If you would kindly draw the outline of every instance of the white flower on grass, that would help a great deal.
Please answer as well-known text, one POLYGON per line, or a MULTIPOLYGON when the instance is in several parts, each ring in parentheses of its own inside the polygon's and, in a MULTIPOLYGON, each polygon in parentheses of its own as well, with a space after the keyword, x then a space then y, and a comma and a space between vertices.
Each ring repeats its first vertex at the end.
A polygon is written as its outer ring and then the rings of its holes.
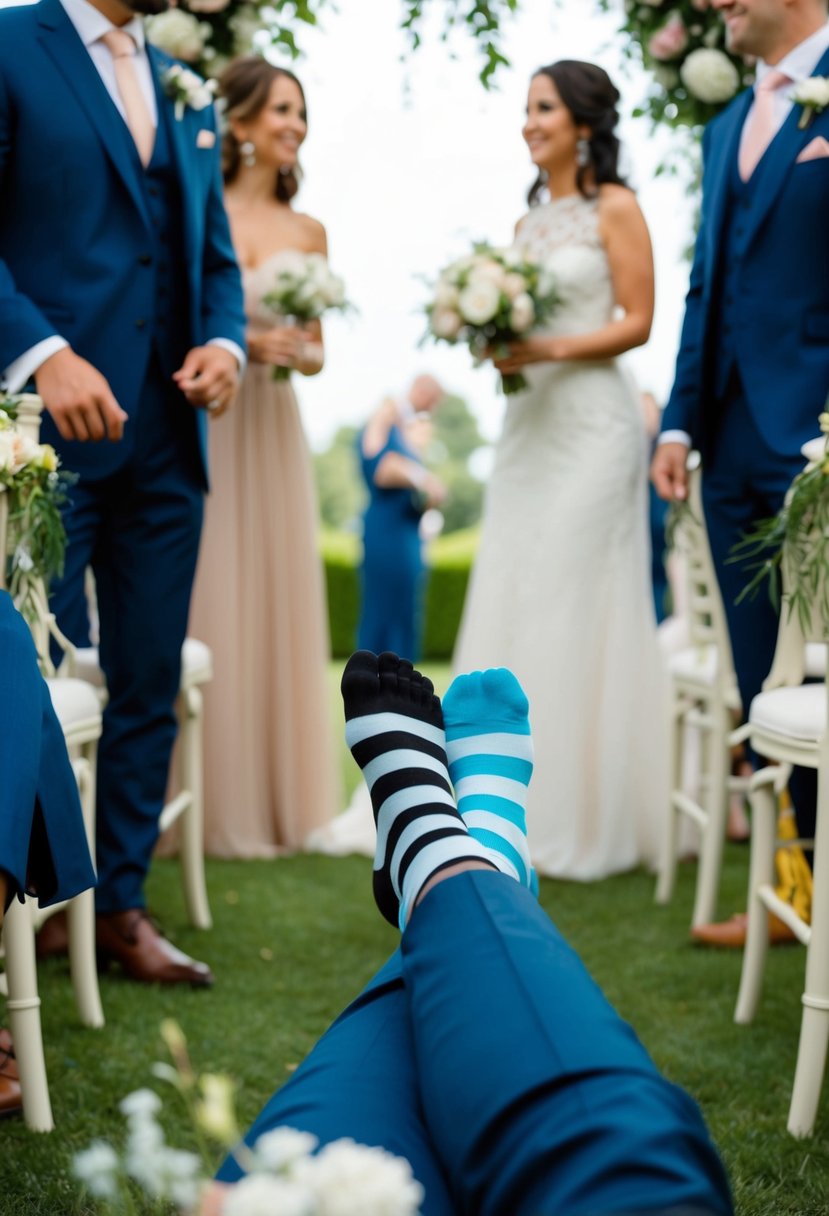
POLYGON ((201 1182, 201 1162, 199 1157, 192 1153, 163 1145, 138 1159, 128 1152, 126 1162, 127 1171, 150 1197, 167 1200, 182 1208, 191 1208, 198 1198, 201 1182))
POLYGON ((524 293, 514 298, 510 312, 510 325, 513 330, 520 334, 530 329, 535 319, 535 308, 530 294, 524 293))
POLYGON ((381 1149, 360 1145, 349 1139, 341 1139, 326 1146, 315 1156, 298 1163, 294 1176, 313 1190, 317 1203, 316 1216, 416 1216, 424 1195, 423 1187, 414 1179, 408 1162, 381 1149))
POLYGON ((431 328, 435 337, 451 342, 457 337, 462 326, 462 320, 458 312, 450 308, 435 308, 431 315, 431 328))
POLYGON ((292 1164, 299 1159, 312 1153, 318 1144, 318 1138, 309 1133, 303 1132, 290 1127, 279 1127, 257 1138, 254 1148, 258 1164, 264 1169, 277 1172, 292 1164))
POLYGON ((461 315, 466 322, 475 325, 483 325, 492 320, 498 310, 500 302, 500 291, 494 283, 485 278, 475 278, 461 291, 459 299, 459 307, 461 315))
POLYGON ((160 1099, 155 1092, 147 1088, 142 1088, 131 1093, 121 1100, 119 1108, 123 1115, 130 1120, 135 1119, 139 1120, 151 1118, 161 1109, 162 1104, 160 1099))
POLYGON ((313 1194, 304 1186, 287 1179, 260 1174, 253 1174, 242 1179, 230 1189, 222 1209, 223 1216, 318 1216, 315 1207, 313 1194))
POLYGON ((150 41, 174 57, 192 63, 197 62, 203 53, 211 27, 181 8, 171 8, 150 18, 147 22, 147 35, 150 41))
POLYGON ((687 56, 680 69, 681 80, 690 93, 701 101, 711 104, 720 104, 726 102, 735 96, 740 86, 739 74, 733 62, 724 52, 711 48, 698 48, 687 56))
POLYGON ((74 1156, 72 1168, 74 1174, 95 1198, 113 1199, 117 1196, 119 1162, 117 1154, 111 1145, 103 1141, 96 1140, 88 1148, 74 1156))

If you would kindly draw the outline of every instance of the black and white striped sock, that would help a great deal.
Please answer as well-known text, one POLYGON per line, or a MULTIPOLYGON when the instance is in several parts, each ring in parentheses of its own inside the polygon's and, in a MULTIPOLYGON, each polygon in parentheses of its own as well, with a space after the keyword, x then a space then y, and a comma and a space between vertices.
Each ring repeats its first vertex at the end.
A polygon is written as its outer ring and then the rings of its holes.
POLYGON ((485 849, 470 836, 458 812, 448 776, 442 710, 430 681, 397 655, 357 651, 348 662, 341 683, 346 719, 346 740, 363 773, 371 795, 377 831, 373 884, 375 899, 384 918, 403 928, 424 884, 439 870, 463 860, 490 860, 485 849))

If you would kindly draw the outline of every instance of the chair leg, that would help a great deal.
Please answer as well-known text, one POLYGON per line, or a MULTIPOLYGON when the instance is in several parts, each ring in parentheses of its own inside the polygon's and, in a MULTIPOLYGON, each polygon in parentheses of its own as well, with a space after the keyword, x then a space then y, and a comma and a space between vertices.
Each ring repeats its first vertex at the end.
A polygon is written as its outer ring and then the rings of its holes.
POLYGON ((682 790, 686 731, 684 709, 678 702, 674 707, 670 744, 671 749, 670 760, 671 788, 667 811, 668 815, 663 842, 663 848, 654 901, 663 905, 670 902, 674 893, 678 861, 679 817, 680 813, 673 803, 673 791, 682 790))
POLYGON ((721 872, 728 802, 727 781, 730 768, 730 751, 726 742, 730 724, 725 707, 712 705, 709 710, 714 720, 712 727, 708 730, 705 748, 707 785, 703 795, 708 818, 702 835, 691 927, 707 924, 714 920, 721 872))
POLYGON ((769 938, 767 908, 758 894, 760 887, 774 884, 774 858, 776 839, 777 799, 774 781, 775 769, 764 769, 753 778, 750 798, 752 810, 752 827, 747 911, 748 915, 746 944, 744 949, 740 984, 735 1013, 735 1023, 746 1024, 753 1019, 759 1002, 769 938))
POLYGON ((195 928, 210 929, 212 924, 205 879, 203 818, 204 814, 202 724, 203 701, 200 691, 196 686, 181 691, 179 705, 179 736, 181 788, 191 792, 190 805, 181 817, 180 856, 185 903, 190 922, 195 928))
POLYGON ((9 1017, 21 1087, 24 1118, 28 1127, 34 1131, 48 1132, 54 1128, 44 1056, 36 966, 32 906, 28 900, 24 903, 15 900, 7 912, 4 925, 9 1017))
MULTIPOLYGON (((105 1023, 99 990, 96 955, 94 890, 90 889, 70 900, 67 907, 70 969, 75 999, 81 1022, 91 1028, 101 1028, 105 1023)), ((90 850, 94 857, 95 784, 96 744, 92 743, 85 746, 83 756, 73 762, 90 850)))
POLYGON ((813 1130, 826 1063, 829 1040, 829 821, 829 790, 821 772, 819 776, 818 809, 814 849, 811 933, 808 946, 802 1020, 795 1076, 787 1127, 794 1136, 809 1136, 813 1130))

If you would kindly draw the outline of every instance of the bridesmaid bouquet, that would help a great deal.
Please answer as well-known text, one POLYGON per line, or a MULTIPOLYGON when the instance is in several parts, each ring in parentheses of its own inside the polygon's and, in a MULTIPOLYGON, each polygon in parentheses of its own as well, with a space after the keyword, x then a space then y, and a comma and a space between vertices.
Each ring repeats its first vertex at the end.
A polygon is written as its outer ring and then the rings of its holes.
MULTIPOLYGON (((299 324, 320 318, 325 312, 334 310, 345 312, 351 307, 346 299, 343 280, 332 272, 325 257, 318 253, 306 253, 296 250, 284 250, 271 260, 274 274, 273 287, 263 297, 263 303, 281 324, 299 324)), ((274 380, 287 380, 290 376, 290 368, 275 367, 274 380)))
MULTIPOLYGON (((427 337, 453 344, 466 343, 477 362, 497 352, 511 342, 523 339, 535 328, 547 321, 559 301, 554 278, 544 266, 531 260, 518 248, 497 248, 478 242, 472 253, 453 262, 440 272, 432 299, 425 307, 427 318, 427 337)), ((528 386, 522 373, 501 376, 502 389, 507 395, 521 391, 528 386)))
POLYGON ((207 1144, 234 1155, 247 1175, 228 1191, 222 1210, 223 1216, 342 1216, 347 1212, 365 1216, 418 1216, 424 1191, 413 1176, 408 1162, 379 1148, 369 1148, 346 1138, 327 1144, 317 1153, 317 1137, 285 1126, 264 1133, 251 1149, 241 1142, 234 1106, 234 1083, 220 1074, 197 1074, 191 1065, 184 1036, 176 1021, 166 1019, 160 1030, 174 1063, 156 1062, 153 1073, 173 1086, 189 1116, 204 1156, 168 1146, 158 1116, 163 1104, 155 1091, 146 1088, 131 1093, 119 1105, 127 1124, 125 1148, 119 1153, 109 1142, 100 1140, 74 1156, 73 1172, 94 1204, 92 1212, 114 1213, 193 1211, 214 1171, 207 1144))

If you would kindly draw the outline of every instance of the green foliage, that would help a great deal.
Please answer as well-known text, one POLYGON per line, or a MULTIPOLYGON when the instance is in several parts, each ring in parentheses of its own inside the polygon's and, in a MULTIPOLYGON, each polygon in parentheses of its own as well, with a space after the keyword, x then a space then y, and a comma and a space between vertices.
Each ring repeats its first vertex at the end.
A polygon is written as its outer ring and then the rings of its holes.
MULTIPOLYGON (((453 651, 477 541, 477 529, 468 530, 435 539, 429 550, 429 565, 425 590, 423 654, 432 659, 449 659, 453 651)), ((359 541, 352 533, 324 531, 320 539, 320 547, 325 573, 332 656, 345 659, 355 649, 360 607, 360 573, 361 551, 359 541)))
MULTIPOLYGON (((465 29, 477 42, 484 63, 478 76, 484 87, 489 88, 499 68, 509 66, 509 61, 501 52, 502 23, 507 16, 512 16, 519 10, 519 0, 437 0, 442 10, 443 24, 441 36, 445 42, 456 29, 465 29)), ((408 34, 412 50, 417 50, 421 43, 420 31, 426 10, 433 11, 435 6, 428 4, 428 0, 402 0, 404 14, 400 27, 408 34)))
POLYGON ((424 625, 422 647, 423 655, 429 659, 451 659, 461 619, 467 587, 476 550, 478 533, 476 528, 436 539, 431 547, 424 613, 424 625))
POLYGON ((367 492, 358 465, 357 441, 360 428, 353 426, 343 426, 338 429, 325 452, 313 454, 313 465, 320 517, 324 527, 334 529, 356 529, 359 525, 359 519, 366 506, 367 492))

